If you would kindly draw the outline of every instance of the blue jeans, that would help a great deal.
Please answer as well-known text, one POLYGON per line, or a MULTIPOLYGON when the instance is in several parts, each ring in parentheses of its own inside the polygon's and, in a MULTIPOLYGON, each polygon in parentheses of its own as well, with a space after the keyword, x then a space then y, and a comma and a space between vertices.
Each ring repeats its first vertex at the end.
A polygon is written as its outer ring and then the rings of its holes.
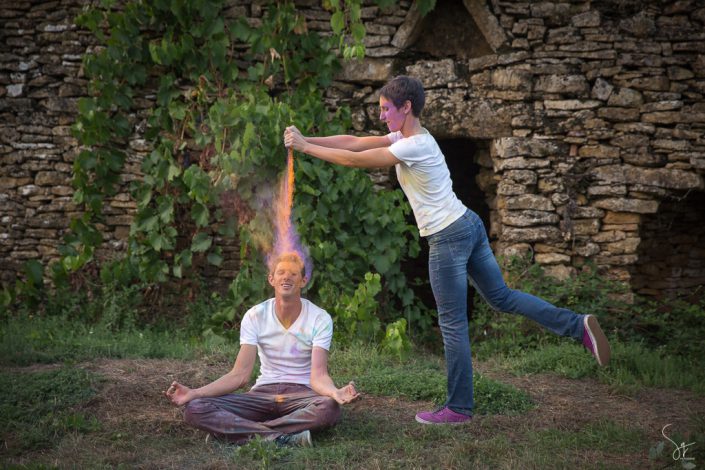
POLYGON ((483 222, 477 214, 469 210, 464 215, 443 230, 427 237, 429 248, 429 270, 430 280, 437 306, 439 323, 444 343, 448 377, 446 406, 459 413, 471 415, 474 407, 472 362, 468 327, 467 306, 468 279, 481 296, 496 310, 522 315, 537 322, 556 334, 581 339, 584 331, 583 316, 566 309, 558 308, 539 298, 507 287, 488 241, 483 222))

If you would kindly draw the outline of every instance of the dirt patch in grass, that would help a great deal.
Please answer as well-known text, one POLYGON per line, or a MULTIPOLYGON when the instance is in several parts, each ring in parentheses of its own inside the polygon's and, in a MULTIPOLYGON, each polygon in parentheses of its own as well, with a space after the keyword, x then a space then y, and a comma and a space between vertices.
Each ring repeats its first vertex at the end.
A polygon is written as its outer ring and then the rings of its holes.
POLYGON ((599 421, 610 421, 625 427, 638 429, 661 439, 661 429, 667 424, 672 424, 673 429, 686 429, 692 426, 692 416, 705 416, 705 399, 691 392, 671 389, 645 388, 637 392, 635 396, 628 396, 613 393, 609 386, 591 378, 585 378, 576 380, 564 378, 554 374, 540 374, 517 376, 498 370, 479 363, 476 368, 491 378, 514 386, 527 392, 538 407, 522 416, 532 421, 534 428, 538 429, 559 428, 569 430, 579 430, 588 423, 599 421))
MULTIPOLYGON (((302 452, 303 460, 282 462, 282 466, 318 464, 317 458, 339 460, 328 468, 367 468, 375 462, 395 461, 390 467, 417 467, 438 466, 434 451, 438 449, 456 456, 442 466, 449 468, 462 468, 470 462, 479 467, 510 468, 518 464, 529 468, 570 466, 593 468, 596 462, 609 467, 648 468, 656 465, 648 459, 648 448, 662 439, 661 430, 666 424, 686 435, 694 428, 693 416, 705 417, 705 399, 689 392, 648 388, 631 397, 616 395, 605 385, 591 379, 571 380, 548 374, 517 377, 488 364, 476 363, 476 369, 491 378, 526 391, 537 407, 519 416, 488 415, 475 417, 471 424, 454 427, 452 432, 434 429, 414 423, 415 413, 432 408, 433 403, 367 395, 360 400, 346 407, 343 418, 349 421, 334 431, 323 434, 313 456, 302 452), (642 440, 626 451, 619 447, 602 446, 597 449, 575 448, 573 461, 548 463, 532 458, 541 451, 532 447, 536 435, 545 432, 576 434, 593 425, 607 422, 638 432, 642 440), (333 456, 325 454, 326 448, 344 444, 350 435, 363 445, 341 449, 333 456), (490 457, 496 460, 462 460, 490 457)), ((140 359, 136 360, 102 360, 80 365, 104 377, 99 393, 85 407, 102 423, 101 430, 86 434, 74 434, 65 438, 52 449, 25 455, 8 462, 18 464, 38 463, 62 467, 109 466, 124 465, 137 468, 221 468, 237 466, 237 454, 232 447, 205 442, 205 433, 189 428, 182 422, 181 411, 169 403, 162 393, 174 379, 194 387, 205 384, 229 370, 231 364, 140 359)), ((272 464, 263 457, 263 466, 272 464)))

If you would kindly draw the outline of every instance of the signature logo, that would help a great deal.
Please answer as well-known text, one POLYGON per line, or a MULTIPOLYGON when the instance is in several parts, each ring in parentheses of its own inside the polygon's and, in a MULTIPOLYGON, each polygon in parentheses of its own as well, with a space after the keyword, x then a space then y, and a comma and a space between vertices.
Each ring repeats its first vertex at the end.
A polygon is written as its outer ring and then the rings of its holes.
MULTIPOLYGON (((695 444, 695 442, 687 443, 683 442, 679 444, 677 443, 668 436, 665 431, 672 424, 668 424, 663 427, 661 432, 664 438, 673 444, 674 450, 672 453, 672 457, 674 461, 680 460, 682 464, 686 464, 686 462, 692 462, 695 459, 691 457, 687 457, 687 453, 690 448, 695 444)), ((694 465, 691 463, 686 468, 694 468, 694 465)))

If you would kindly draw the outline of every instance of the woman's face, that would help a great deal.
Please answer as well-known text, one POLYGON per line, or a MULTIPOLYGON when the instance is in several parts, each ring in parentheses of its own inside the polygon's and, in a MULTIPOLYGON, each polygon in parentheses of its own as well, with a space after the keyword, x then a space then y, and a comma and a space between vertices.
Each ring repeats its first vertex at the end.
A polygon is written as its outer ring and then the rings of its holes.
POLYGON ((386 123, 390 132, 396 132, 402 129, 409 111, 408 109, 410 104, 409 102, 398 109, 392 101, 381 95, 379 101, 380 107, 380 119, 386 123))

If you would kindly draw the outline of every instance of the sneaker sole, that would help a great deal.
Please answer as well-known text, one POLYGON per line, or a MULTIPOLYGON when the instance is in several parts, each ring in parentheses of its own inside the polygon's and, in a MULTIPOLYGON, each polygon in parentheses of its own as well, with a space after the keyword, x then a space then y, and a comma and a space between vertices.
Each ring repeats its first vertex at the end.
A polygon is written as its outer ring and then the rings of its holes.
POLYGON ((584 324, 586 330, 592 342, 596 359, 600 366, 605 366, 609 363, 611 354, 609 343, 604 333, 600 327, 596 317, 592 315, 587 315, 584 324))
POLYGON ((472 419, 470 417, 466 420, 459 422, 434 422, 425 420, 417 416, 415 418, 416 422, 423 424, 438 425, 461 425, 466 423, 472 419))
POLYGON ((313 447, 313 444, 311 434, 309 430, 305 430, 307 431, 303 431, 303 435, 300 444, 301 447, 313 447))

